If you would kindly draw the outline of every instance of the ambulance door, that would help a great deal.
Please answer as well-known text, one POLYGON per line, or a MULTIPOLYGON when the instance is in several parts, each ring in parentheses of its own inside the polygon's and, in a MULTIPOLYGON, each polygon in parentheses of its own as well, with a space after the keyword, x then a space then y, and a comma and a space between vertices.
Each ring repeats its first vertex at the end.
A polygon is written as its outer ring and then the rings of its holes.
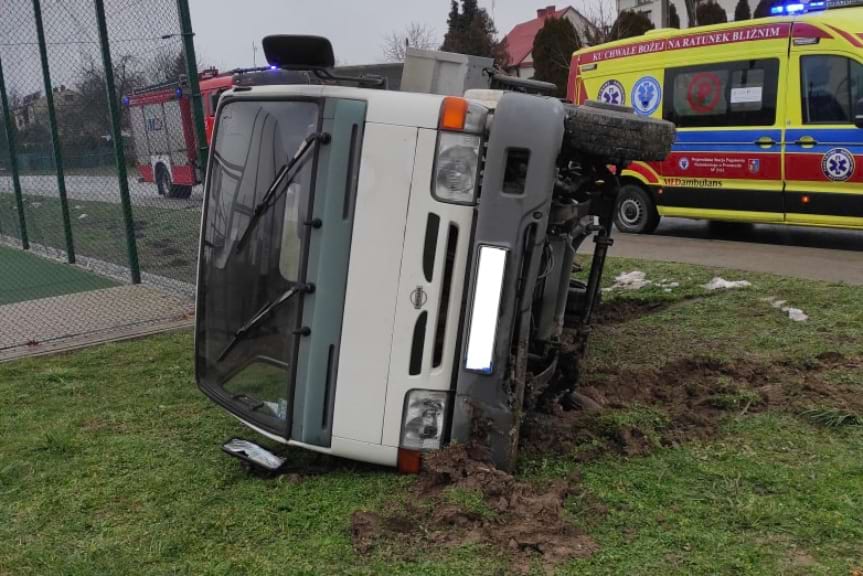
POLYGON ((677 124, 678 132, 672 154, 662 162, 663 191, 658 197, 660 213, 664 215, 720 220, 764 222, 781 222, 784 216, 782 190, 781 138, 784 100, 778 97, 778 88, 785 80, 784 54, 766 53, 751 55, 748 59, 666 68, 664 83, 663 117, 677 124))
POLYGON ((863 96, 863 55, 847 50, 852 46, 839 37, 835 38, 823 31, 815 41, 808 37, 803 44, 797 37, 791 43, 785 144, 785 190, 786 222, 793 224, 847 226, 863 226, 863 130, 854 125, 855 105, 863 96))

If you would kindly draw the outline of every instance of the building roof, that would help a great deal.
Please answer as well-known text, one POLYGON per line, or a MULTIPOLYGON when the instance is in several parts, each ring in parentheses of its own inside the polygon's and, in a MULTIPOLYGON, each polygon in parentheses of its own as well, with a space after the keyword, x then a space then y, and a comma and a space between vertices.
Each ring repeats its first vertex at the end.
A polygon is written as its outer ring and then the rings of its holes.
POLYGON ((555 5, 537 10, 537 17, 532 20, 516 25, 505 38, 508 57, 507 67, 521 66, 531 53, 535 36, 543 27, 549 17, 560 18, 571 10, 577 13, 574 8, 570 6, 557 10, 555 5))

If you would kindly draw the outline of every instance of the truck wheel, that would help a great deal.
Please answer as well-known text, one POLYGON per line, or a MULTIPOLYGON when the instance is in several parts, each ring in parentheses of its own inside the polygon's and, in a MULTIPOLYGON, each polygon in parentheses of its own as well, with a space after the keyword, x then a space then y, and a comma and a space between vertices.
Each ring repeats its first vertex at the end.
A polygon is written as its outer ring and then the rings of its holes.
POLYGON ((620 187, 617 205, 614 216, 614 221, 617 228, 622 232, 638 234, 650 234, 655 230, 660 220, 655 204, 649 194, 639 186, 634 184, 626 184, 620 187))
POLYGON ((157 188, 158 194, 162 196, 169 196, 172 185, 170 174, 166 167, 161 163, 156 165, 155 174, 155 181, 157 188))
POLYGON ((659 161, 665 159, 671 149, 675 137, 676 129, 672 123, 634 114, 631 108, 589 101, 582 106, 567 106, 565 144, 577 151, 600 158, 610 164, 622 164, 637 160, 642 161, 659 161))
POLYGON ((190 197, 192 190, 192 186, 182 185, 172 185, 168 196, 171 198, 180 199, 187 199, 190 197))

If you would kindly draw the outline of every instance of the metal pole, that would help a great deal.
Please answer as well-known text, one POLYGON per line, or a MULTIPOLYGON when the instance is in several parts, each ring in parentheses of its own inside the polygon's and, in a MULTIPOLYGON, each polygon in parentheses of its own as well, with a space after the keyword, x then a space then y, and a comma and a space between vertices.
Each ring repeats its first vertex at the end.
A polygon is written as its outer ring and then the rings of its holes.
POLYGON ((15 129, 6 89, 4 75, 2 65, 2 59, 0 59, 0 100, 2 100, 3 117, 10 159, 10 167, 14 192, 18 214, 20 237, 23 249, 29 249, 29 240, 27 230, 21 186, 19 177, 16 153, 15 129))
POLYGON ((203 177, 208 159, 208 146, 205 128, 204 117, 194 44, 194 35, 192 28, 188 0, 177 0, 178 9, 189 85, 191 92, 191 102, 196 139, 198 146, 197 163, 203 177))
POLYGON ((127 169, 123 145, 121 120, 117 97, 103 0, 94 0, 102 56, 108 105, 111 121, 112 137, 123 216, 125 226, 127 250, 132 283, 138 285, 141 281, 140 268, 134 229, 134 223, 130 198, 127 169))
POLYGON ((64 228, 67 257, 69 263, 74 264, 76 260, 71 227, 71 221, 67 198, 61 147, 57 125, 47 52, 41 9, 40 0, 33 0, 34 16, 41 61, 49 125, 51 133, 53 154, 57 179, 58 192, 61 204, 61 209, 64 228))

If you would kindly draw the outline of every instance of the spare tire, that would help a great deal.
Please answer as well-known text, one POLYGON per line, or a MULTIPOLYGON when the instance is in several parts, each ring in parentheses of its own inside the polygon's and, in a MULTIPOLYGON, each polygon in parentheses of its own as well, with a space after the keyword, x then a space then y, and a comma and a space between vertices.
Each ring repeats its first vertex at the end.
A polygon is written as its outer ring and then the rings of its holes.
POLYGON ((580 106, 567 106, 565 125, 565 146, 572 150, 598 158, 612 164, 627 163, 633 161, 661 161, 670 153, 677 129, 671 122, 635 114, 632 108, 590 101, 580 106))

